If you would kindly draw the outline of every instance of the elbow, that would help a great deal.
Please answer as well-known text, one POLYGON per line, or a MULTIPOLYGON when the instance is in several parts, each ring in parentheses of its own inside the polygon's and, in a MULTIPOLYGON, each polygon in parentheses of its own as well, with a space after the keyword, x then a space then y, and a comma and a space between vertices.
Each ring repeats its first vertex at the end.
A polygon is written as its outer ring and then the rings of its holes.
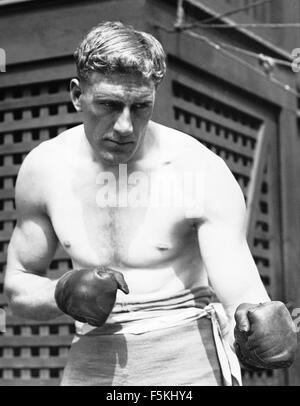
POLYGON ((7 300, 9 308, 13 315, 19 317, 26 318, 26 311, 28 304, 29 299, 21 290, 19 285, 14 278, 6 276, 4 283, 4 294, 7 300))
POLYGON ((26 307, 26 300, 19 294, 13 288, 7 284, 5 284, 4 287, 4 292, 5 296, 7 299, 9 308, 14 316, 21 317, 23 317, 24 311, 26 307))
POLYGON ((4 285, 4 291, 8 301, 8 306, 13 316, 18 317, 24 319, 28 319, 38 321, 47 321, 58 317, 62 315, 62 311, 58 310, 57 305, 53 306, 47 302, 47 295, 39 294, 38 296, 33 294, 31 290, 21 289, 19 283, 12 279, 6 281, 4 285))
POLYGON ((6 278, 4 282, 3 291, 4 295, 7 300, 10 307, 11 309, 14 303, 16 294, 15 291, 15 290, 11 284, 6 278))

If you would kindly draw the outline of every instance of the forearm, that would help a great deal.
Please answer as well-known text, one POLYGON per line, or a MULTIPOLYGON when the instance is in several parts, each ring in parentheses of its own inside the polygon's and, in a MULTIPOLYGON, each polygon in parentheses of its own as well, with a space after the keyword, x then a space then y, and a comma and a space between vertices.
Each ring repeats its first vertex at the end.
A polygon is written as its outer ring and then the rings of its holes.
POLYGON ((23 318, 35 320, 47 320, 56 318, 64 314, 58 308, 54 297, 54 293, 57 281, 58 280, 51 280, 48 278, 29 273, 19 272, 9 279, 5 285, 5 290, 9 299, 9 303, 12 310, 15 315, 23 318))

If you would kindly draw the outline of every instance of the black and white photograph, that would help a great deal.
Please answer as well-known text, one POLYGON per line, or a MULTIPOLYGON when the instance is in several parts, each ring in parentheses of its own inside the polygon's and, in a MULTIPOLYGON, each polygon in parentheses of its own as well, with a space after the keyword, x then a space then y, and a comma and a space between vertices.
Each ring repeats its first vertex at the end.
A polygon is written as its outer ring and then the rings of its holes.
POLYGON ((0 387, 98 387, 103 401, 126 401, 132 404, 161 400, 199 400, 200 387, 300 387, 300 179, 300 0, 0 0, 0 387))

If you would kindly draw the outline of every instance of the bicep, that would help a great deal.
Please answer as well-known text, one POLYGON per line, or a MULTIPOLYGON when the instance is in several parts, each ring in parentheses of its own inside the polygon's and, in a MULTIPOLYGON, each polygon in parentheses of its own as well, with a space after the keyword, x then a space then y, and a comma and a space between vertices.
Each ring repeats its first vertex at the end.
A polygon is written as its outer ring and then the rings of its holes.
POLYGON ((18 286, 19 282, 15 283, 17 275, 29 273, 44 276, 57 248, 57 239, 56 235, 46 211, 44 181, 42 174, 43 163, 40 158, 38 152, 32 151, 26 158, 22 165, 18 175, 15 192, 16 196, 17 223, 11 238, 8 249, 5 283, 7 290, 13 285, 18 286))
POLYGON ((46 273, 46 271, 52 259, 57 247, 57 238, 50 221, 46 215, 36 215, 35 217, 23 219, 18 222, 12 236, 8 250, 8 268, 13 268, 17 267, 21 270, 33 273, 42 274, 46 273))
POLYGON ((51 225, 50 221, 44 216, 37 216, 33 218, 24 219, 17 224, 14 231, 8 248, 7 263, 5 278, 5 291, 10 298, 20 295, 28 290, 33 283, 32 279, 25 278, 26 275, 31 275, 46 276, 48 267, 54 256, 57 246, 57 239, 51 225))

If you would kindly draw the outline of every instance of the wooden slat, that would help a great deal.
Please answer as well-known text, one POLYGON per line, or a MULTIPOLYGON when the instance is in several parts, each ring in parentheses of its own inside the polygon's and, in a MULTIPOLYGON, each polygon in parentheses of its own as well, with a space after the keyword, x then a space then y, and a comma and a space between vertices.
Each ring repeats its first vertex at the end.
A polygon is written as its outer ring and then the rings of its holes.
POLYGON ((21 130, 23 131, 32 129, 52 127, 54 126, 56 127, 61 125, 80 124, 82 121, 81 114, 76 112, 74 113, 62 114, 56 115, 50 116, 52 115, 36 118, 32 118, 1 123, 0 132, 1 133, 11 132, 21 130))
POLYGON ((259 246, 260 247, 255 247, 253 246, 252 250, 252 254, 257 257, 266 259, 270 259, 270 251, 268 249, 264 249, 259 246))
POLYGON ((0 242, 8 242, 10 240, 11 236, 11 232, 5 231, 0 231, 0 242))
POLYGON ((269 214, 266 213, 266 214, 259 211, 258 213, 257 211, 257 216, 256 221, 259 221, 269 224, 270 221, 269 214))
POLYGON ((18 173, 20 165, 6 165, 8 166, 0 167, 0 177, 7 177, 16 176, 18 173))
POLYGON ((10 199, 14 199, 15 195, 15 190, 13 189, 0 189, 0 200, 10 199))
POLYGON ((3 294, 0 294, 0 307, 6 306, 7 305, 7 301, 6 296, 5 298, 3 294))
POLYGON ((26 379, 12 378, 14 379, 0 379, 0 386, 57 386, 61 383, 59 378, 41 379, 34 378, 26 379))
POLYGON ((268 232, 266 232, 262 230, 256 230, 255 229, 254 234, 250 235, 254 238, 265 240, 272 241, 270 240, 274 237, 268 232))
POLYGON ((15 210, 7 210, 3 211, 0 211, 0 221, 12 221, 16 220, 17 216, 17 215, 15 210))
POLYGON ((50 320, 32 320, 24 319, 14 316, 8 315, 6 319, 6 323, 7 327, 14 326, 34 326, 39 325, 37 326, 60 325, 67 325, 74 324, 74 320, 68 316, 66 315, 61 316, 58 318, 50 320))
POLYGON ((247 231, 249 236, 254 234, 255 227, 257 214, 259 210, 259 202, 261 194, 261 182, 263 178, 263 173, 267 160, 267 153, 268 143, 272 140, 267 136, 271 133, 265 128, 272 123, 264 123, 261 127, 258 133, 258 140, 256 148, 254 154, 254 161, 252 170, 251 174, 251 178, 248 190, 247 213, 247 231))
POLYGON ((71 78, 76 76, 76 71, 74 61, 71 55, 69 57, 63 58, 59 60, 55 60, 41 61, 34 65, 23 65, 22 69, 16 70, 7 70, 6 74, 0 76, 0 91, 7 88, 12 86, 12 82, 15 86, 32 85, 38 85, 45 82, 46 79, 49 84, 52 81, 62 80, 60 79, 69 80, 71 78))
POLYGON ((202 107, 190 102, 188 102, 183 99, 174 97, 174 106, 180 109, 184 110, 189 114, 195 115, 204 119, 215 123, 219 126, 228 129, 232 130, 252 139, 257 140, 257 130, 250 127, 242 124, 236 121, 231 120, 221 115, 216 113, 212 110, 208 110, 202 107))
POLYGON ((259 270, 261 275, 270 276, 271 278, 272 274, 271 276, 272 270, 271 271, 270 267, 266 267, 262 264, 260 262, 259 266, 259 270))
MULTIPOLYGON (((6 263, 7 258, 7 254, 6 252, 2 253, 4 252, 0 253, 0 262, 1 264, 6 263)), ((1 279, 1 275, 0 277, 1 279)))
POLYGON ((0 348, 7 347, 49 347, 56 347, 69 346, 74 338, 74 335, 58 335, 40 336, 36 335, 28 336, 5 336, 6 335, 0 336, 0 348))
POLYGON ((223 158, 224 159, 231 170, 233 172, 236 174, 240 174, 246 177, 249 177, 249 168, 239 164, 239 163, 234 161, 234 160, 230 155, 227 159, 223 158))
POLYGON ((27 110, 33 107, 48 106, 54 104, 59 104, 71 102, 70 95, 69 91, 65 91, 52 94, 44 94, 36 96, 24 97, 21 98, 4 100, 0 105, 0 111, 9 111, 19 109, 25 109, 27 110))
POLYGON ((277 370, 273 370, 272 372, 272 376, 268 376, 265 372, 260 374, 256 373, 252 373, 251 377, 247 374, 243 379, 243 386, 286 386, 284 385, 283 376, 283 371, 281 370, 275 371, 277 370))
POLYGON ((28 368, 64 368, 67 362, 67 357, 55 357, 43 358, 39 357, 23 358, 20 357, 6 358, 1 357, 1 369, 10 368, 23 368, 21 369, 28 368))
POLYGON ((6 144, 0 146, 0 155, 6 156, 8 155, 22 153, 27 153, 34 148, 38 146, 41 142, 41 140, 36 140, 38 141, 32 140, 34 141, 16 143, 6 144))

